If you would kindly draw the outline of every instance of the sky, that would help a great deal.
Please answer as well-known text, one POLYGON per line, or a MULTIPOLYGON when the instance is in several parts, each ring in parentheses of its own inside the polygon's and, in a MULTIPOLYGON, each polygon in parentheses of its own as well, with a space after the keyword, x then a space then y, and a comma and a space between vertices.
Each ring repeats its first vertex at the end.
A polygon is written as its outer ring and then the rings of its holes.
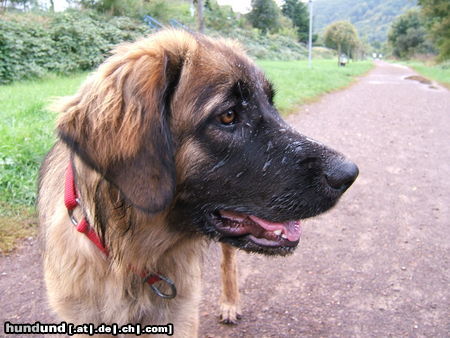
POLYGON ((55 11, 63 11, 66 7, 67 9, 67 2, 64 0, 54 0, 55 11))
POLYGON ((219 5, 231 5, 233 9, 233 11, 242 13, 246 13, 250 11, 250 6, 251 0, 219 0, 217 1, 219 5))
MULTIPOLYGON (((231 5, 233 9, 235 12, 246 13, 250 11, 251 7, 251 0, 217 0, 220 6, 221 5, 231 5)), ((284 2, 281 0, 274 0, 280 5, 284 2)))

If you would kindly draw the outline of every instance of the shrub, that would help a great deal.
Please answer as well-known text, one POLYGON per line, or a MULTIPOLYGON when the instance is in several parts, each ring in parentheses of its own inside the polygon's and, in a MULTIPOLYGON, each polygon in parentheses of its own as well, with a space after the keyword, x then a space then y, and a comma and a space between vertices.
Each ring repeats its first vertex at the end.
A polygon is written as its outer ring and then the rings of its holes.
POLYGON ((41 76, 51 67, 53 61, 54 51, 52 47, 52 42, 47 32, 42 26, 32 25, 22 22, 5 21, 1 20, 0 23, 0 83, 6 83, 23 78, 41 76))
POLYGON ((302 44, 297 42, 292 38, 278 34, 270 34, 266 35, 262 34, 256 29, 249 30, 239 29, 234 29, 233 31, 217 33, 219 32, 209 32, 210 35, 215 36, 223 36, 237 40, 244 46, 249 55, 257 59, 274 60, 298 60, 305 59, 307 54, 307 48, 302 44))
POLYGON ((134 17, 138 18, 142 18, 142 16, 148 14, 152 16, 158 20, 162 23, 168 23, 170 19, 175 19, 183 24, 189 26, 195 26, 195 16, 191 12, 191 8, 188 2, 184 1, 172 1, 168 2, 167 0, 154 0, 147 2, 145 2, 143 8, 139 14, 134 17))
MULTIPOLYGON (((124 41, 131 41, 151 32, 150 28, 137 20, 127 17, 104 16, 94 11, 83 11, 69 10, 62 13, 39 15, 29 13, 18 15, 3 15, 0 21, 0 85, 18 80, 44 76, 47 72, 66 73, 90 70, 94 68, 106 58, 113 46, 124 41)), ((305 59, 306 49, 304 45, 295 41, 295 31, 287 24, 283 29, 283 34, 262 34, 259 30, 245 26, 245 20, 232 12, 230 7, 221 7, 211 0, 207 18, 208 26, 212 27, 208 34, 214 36, 224 36, 239 40, 251 56, 258 59, 287 60, 305 59)), ((150 13, 163 23, 174 18, 185 24, 192 24, 188 4, 182 3, 166 11, 167 5, 163 0, 157 0, 144 6, 145 13, 150 13)))
POLYGON ((6 17, 0 21, 0 84, 33 77, 39 77, 50 71, 61 73, 92 69, 103 61, 113 46, 124 41, 133 40, 150 32, 148 27, 127 17, 106 17, 90 12, 68 11, 50 16, 37 17, 31 14, 31 18, 26 15, 6 17))

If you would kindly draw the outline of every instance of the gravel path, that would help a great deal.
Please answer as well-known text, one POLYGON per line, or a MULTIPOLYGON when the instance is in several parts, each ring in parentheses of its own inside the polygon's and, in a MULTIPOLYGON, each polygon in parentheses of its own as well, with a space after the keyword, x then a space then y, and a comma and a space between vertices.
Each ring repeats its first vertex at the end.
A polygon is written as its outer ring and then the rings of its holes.
MULTIPOLYGON (((243 318, 238 326, 225 326, 217 323, 217 304, 220 292, 218 246, 211 244, 210 253, 205 260, 205 277, 200 334, 205 337, 339 336, 380 337, 421 336, 446 337, 450 335, 450 91, 437 85, 431 86, 404 78, 415 73, 406 67, 379 62, 374 70, 349 89, 324 96, 319 102, 301 107, 299 114, 289 116, 288 121, 305 134, 340 150, 359 165, 361 175, 335 208, 326 214, 305 222, 302 242, 294 255, 286 258, 270 258, 240 253, 239 257, 243 318)), ((16 322, 54 321, 46 307, 41 276, 39 250, 35 240, 25 241, 23 248, 9 257, 0 257, 0 320, 16 322)))

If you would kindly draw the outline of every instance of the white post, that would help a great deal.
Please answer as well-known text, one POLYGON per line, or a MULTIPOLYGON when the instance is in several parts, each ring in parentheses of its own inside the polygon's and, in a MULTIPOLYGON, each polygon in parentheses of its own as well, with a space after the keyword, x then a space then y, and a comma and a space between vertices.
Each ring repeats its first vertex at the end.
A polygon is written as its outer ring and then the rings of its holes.
POLYGON ((310 14, 309 21, 309 34, 308 53, 308 67, 311 68, 312 64, 312 25, 313 11, 313 7, 312 0, 309 0, 309 10, 310 14))

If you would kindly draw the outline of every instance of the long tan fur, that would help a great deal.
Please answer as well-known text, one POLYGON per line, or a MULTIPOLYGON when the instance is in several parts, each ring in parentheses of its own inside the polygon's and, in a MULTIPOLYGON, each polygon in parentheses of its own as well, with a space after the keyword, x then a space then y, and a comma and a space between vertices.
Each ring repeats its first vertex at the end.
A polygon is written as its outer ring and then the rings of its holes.
MULTIPOLYGON (((201 38, 210 48, 201 48, 199 41, 188 33, 177 31, 165 31, 133 44, 127 44, 117 48, 109 59, 91 76, 74 96, 65 99, 56 105, 56 110, 61 113, 58 123, 58 131, 61 139, 50 152, 41 170, 38 207, 45 243, 44 271, 50 305, 62 319, 75 324, 90 323, 111 323, 174 324, 176 337, 192 337, 198 334, 198 307, 200 299, 201 260, 205 239, 196 233, 172 232, 168 223, 167 198, 173 191, 175 183, 179 184, 205 156, 192 140, 182 138, 183 132, 196 124, 190 113, 193 108, 192 92, 200 90, 209 81, 220 79, 233 73, 222 61, 221 51, 230 49, 239 54, 239 48, 232 43, 201 38), (64 202, 64 180, 66 167, 72 161, 81 206, 75 210, 75 217, 79 220, 84 216, 103 239, 110 252, 108 258, 72 226, 64 202), (134 271, 158 272, 174 280, 178 291, 178 296, 170 301, 157 297, 134 271), (171 106, 172 112, 182 112, 170 120, 170 125, 164 125, 159 105, 172 73, 178 70, 181 61, 183 68, 171 106), (159 148, 168 147, 168 141, 161 136, 165 128, 171 128, 174 145, 173 156, 159 160, 159 148), (175 173, 167 172, 165 162, 175 162, 175 173), (154 159, 151 165, 139 165, 147 158, 154 159), (99 227, 99 216, 107 226, 107 231, 99 227), (150 187, 151 195, 143 189, 143 185, 150 187)), ((234 269, 229 259, 224 268, 231 267, 232 273, 225 280, 233 279, 234 269)), ((237 285, 233 285, 232 290, 237 291, 237 285)))

